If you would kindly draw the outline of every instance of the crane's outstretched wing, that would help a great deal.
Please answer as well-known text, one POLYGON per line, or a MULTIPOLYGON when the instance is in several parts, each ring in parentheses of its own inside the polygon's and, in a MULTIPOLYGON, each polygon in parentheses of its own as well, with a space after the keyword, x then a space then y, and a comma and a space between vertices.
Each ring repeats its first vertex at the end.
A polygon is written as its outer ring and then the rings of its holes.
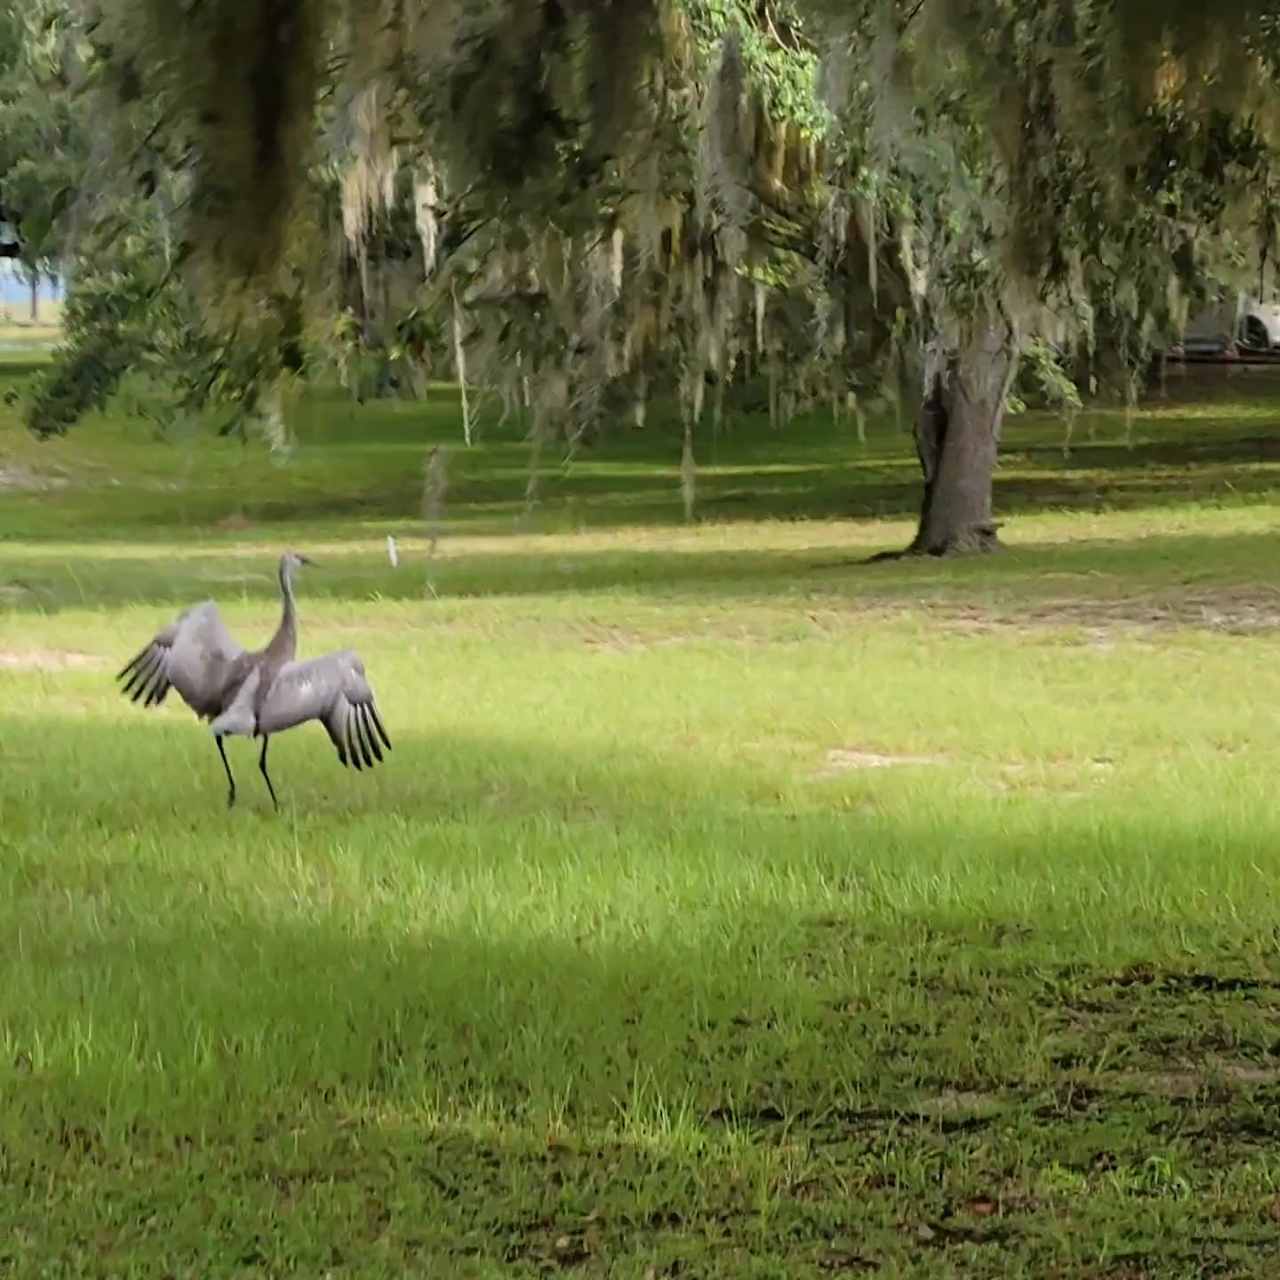
POLYGON ((235 667, 246 651, 234 641, 221 619, 215 604, 209 601, 185 610, 174 623, 158 632, 151 642, 125 666, 116 679, 125 681, 123 692, 135 702, 142 698, 147 707, 162 703, 170 687, 176 688, 185 702, 200 716, 209 717, 220 712, 223 695, 234 674, 235 667))
POLYGON ((303 662, 287 663, 280 669, 258 711, 258 732, 265 736, 313 719, 322 721, 342 763, 360 769, 383 759, 382 747, 391 750, 391 742, 379 717, 372 690, 366 679, 363 663, 354 651, 344 650, 303 662))

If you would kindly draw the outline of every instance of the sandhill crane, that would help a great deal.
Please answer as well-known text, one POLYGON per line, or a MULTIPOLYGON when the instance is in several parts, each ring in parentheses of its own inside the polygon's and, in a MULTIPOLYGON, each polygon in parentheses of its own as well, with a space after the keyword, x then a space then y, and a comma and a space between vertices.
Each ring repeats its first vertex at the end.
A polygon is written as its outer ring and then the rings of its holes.
POLYGON ((291 550, 282 555, 278 569, 283 611, 276 633, 263 649, 248 653, 231 637, 212 600, 193 606, 157 634, 118 674, 125 695, 149 708, 163 702, 172 686, 200 719, 209 721, 229 784, 228 808, 235 804, 236 788, 223 745, 224 736, 244 735, 263 738, 259 766, 276 809, 280 806, 266 766, 269 736, 316 718, 322 722, 344 766, 369 767, 383 759, 381 746, 392 749, 359 657, 353 650, 336 651, 308 661, 295 662, 298 627, 292 580, 298 568, 313 562, 291 550))

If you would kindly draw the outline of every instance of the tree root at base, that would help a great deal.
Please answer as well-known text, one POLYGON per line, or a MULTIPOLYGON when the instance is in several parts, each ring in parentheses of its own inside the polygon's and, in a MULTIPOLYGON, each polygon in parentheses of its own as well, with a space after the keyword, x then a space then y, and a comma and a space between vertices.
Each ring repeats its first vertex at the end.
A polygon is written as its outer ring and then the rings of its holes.
POLYGON ((910 558, 929 556, 936 558, 948 558, 978 554, 990 554, 1005 550, 998 537, 999 523, 991 523, 972 527, 950 536, 942 543, 928 543, 918 536, 907 548, 877 553, 860 562, 866 565, 910 558))

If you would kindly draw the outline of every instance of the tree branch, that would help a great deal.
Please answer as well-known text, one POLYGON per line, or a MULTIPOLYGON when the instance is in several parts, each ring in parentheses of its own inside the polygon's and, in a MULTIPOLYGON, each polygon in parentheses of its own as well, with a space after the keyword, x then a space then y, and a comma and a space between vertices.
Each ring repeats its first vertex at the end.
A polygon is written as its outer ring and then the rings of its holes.
POLYGON ((904 34, 924 7, 925 0, 917 0, 917 2, 905 18, 899 29, 899 35, 904 34))

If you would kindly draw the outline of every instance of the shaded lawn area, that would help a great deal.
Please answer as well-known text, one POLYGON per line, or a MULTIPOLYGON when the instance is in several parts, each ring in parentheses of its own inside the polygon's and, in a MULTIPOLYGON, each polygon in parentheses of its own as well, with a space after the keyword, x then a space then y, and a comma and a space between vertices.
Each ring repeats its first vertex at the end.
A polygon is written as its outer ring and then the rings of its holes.
MULTIPOLYGON (((448 486, 438 524, 443 532, 497 535, 668 528, 684 523, 679 478, 679 430, 659 412, 646 432, 619 428, 590 444, 548 443, 542 454, 535 500, 526 499, 530 454, 523 424, 482 419, 474 449, 461 447, 456 391, 435 386, 428 402, 378 401, 359 407, 336 392, 310 394, 294 412, 295 447, 290 462, 265 463, 262 443, 217 438, 206 423, 176 423, 159 445, 155 423, 115 413, 86 420, 66 439, 37 443, 12 426, 0 434, 0 462, 24 481, 5 484, 5 537, 27 540, 141 540, 181 536, 234 543, 255 530, 268 537, 279 526, 326 538, 422 533, 424 458, 434 444, 448 446, 448 486)), ((1280 372, 1247 369, 1191 371, 1130 419, 1121 411, 1090 411, 1069 424, 1040 413, 1009 418, 996 485, 996 508, 1010 538, 1047 510, 1132 511, 1264 501, 1274 487, 1280 456, 1275 424, 1280 372)), ((852 427, 815 413, 776 433, 758 416, 738 417, 718 438, 707 428, 698 438, 697 518, 706 523, 884 518, 879 540, 897 540, 899 523, 913 519, 920 499, 919 473, 908 430, 872 420, 863 444, 852 427)), ((24 376, 8 376, 0 364, 0 384, 20 385, 24 376)), ((147 396, 135 391, 124 402, 147 404, 147 396)))
POLYGON ((813 421, 783 441, 751 423, 734 430, 702 486, 780 485, 755 513, 682 528, 670 437, 620 438, 547 479, 545 504, 525 513, 519 441, 497 439, 456 464, 434 555, 419 516, 423 443, 457 426, 415 406, 315 406, 288 469, 230 442, 147 443, 142 427, 113 419, 44 451, 0 427, 0 465, 25 478, 0 495, 0 1133, 0 1275, 890 1276, 1265 1277, 1280 1267, 1280 831, 1274 803, 1278 662, 1268 394, 1240 379, 1136 417, 1096 414, 1086 476, 1105 499, 1051 512, 1019 511, 1015 472, 1071 492, 1084 449, 1063 460, 1061 424, 1030 416, 1011 427, 1004 493, 1010 551, 978 562, 857 564, 910 532, 909 499, 885 522, 830 517, 892 473, 913 478, 907 439, 874 426, 866 450, 813 421), (148 713, 120 699, 109 677, 179 605, 214 594, 237 635, 259 644, 275 625, 274 557, 292 543, 318 559, 300 583, 303 654, 352 645, 363 655, 396 747, 383 768, 344 773, 315 725, 272 741, 282 814, 272 815, 248 743, 231 744, 242 803, 228 815, 214 745, 177 700, 148 713), (402 538, 402 567, 388 565, 385 533, 402 538))

